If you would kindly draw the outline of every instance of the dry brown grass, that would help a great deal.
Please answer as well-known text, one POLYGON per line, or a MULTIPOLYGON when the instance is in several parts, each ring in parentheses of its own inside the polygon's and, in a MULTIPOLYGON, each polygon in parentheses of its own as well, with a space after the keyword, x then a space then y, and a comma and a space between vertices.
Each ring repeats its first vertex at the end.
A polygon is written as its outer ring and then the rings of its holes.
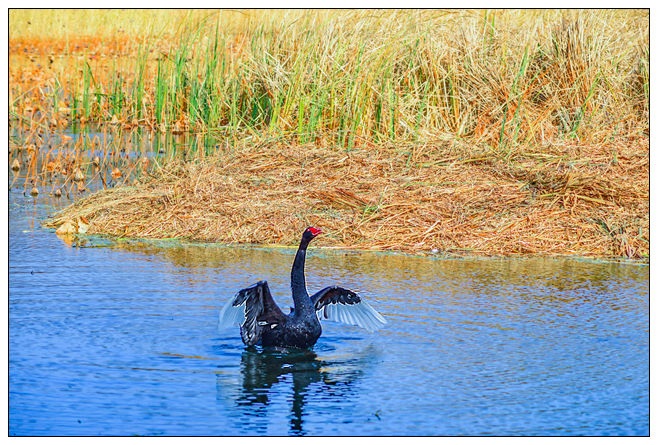
POLYGON ((586 144, 649 135, 649 10, 463 10, 225 10, 221 11, 15 10, 10 15, 9 66, 9 111, 12 128, 43 116, 47 124, 60 129, 71 123, 120 123, 124 126, 210 134, 219 139, 241 139, 254 136, 285 137, 289 143, 362 147, 365 143, 431 141, 438 135, 470 140, 472 145, 487 145, 505 151, 574 137, 586 144))
POLYGON ((315 244, 335 248, 391 250, 422 254, 437 253, 492 255, 573 255, 640 258, 649 256, 649 140, 638 139, 634 144, 597 146, 567 145, 548 146, 505 159, 493 152, 474 152, 472 147, 449 145, 376 146, 350 152, 305 146, 272 145, 221 151, 197 163, 173 163, 142 179, 141 184, 101 191, 81 199, 48 221, 47 227, 57 227, 66 220, 84 216, 90 224, 89 233, 138 238, 160 238, 177 237, 215 242, 296 245, 301 230, 310 224, 324 228, 325 234, 315 244))

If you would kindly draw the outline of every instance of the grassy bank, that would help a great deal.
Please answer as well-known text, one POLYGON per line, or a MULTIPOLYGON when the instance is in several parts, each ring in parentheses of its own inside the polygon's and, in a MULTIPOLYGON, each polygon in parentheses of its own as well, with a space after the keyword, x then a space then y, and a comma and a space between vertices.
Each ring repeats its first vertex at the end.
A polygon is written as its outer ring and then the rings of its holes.
POLYGON ((326 246, 484 254, 570 254, 640 258, 648 255, 649 239, 649 62, 648 10, 606 10, 308 11, 141 11, 11 10, 10 15, 9 76, 10 129, 21 135, 10 139, 10 163, 17 159, 20 176, 42 187, 77 184, 76 175, 100 165, 113 173, 113 162, 120 162, 119 184, 129 184, 127 172, 140 172, 140 184, 107 190, 83 198, 49 225, 85 216, 92 232, 135 237, 181 237, 235 243, 294 243, 302 226, 312 223, 327 229, 326 246), (103 137, 79 139, 67 153, 65 128, 100 123, 126 135, 146 130, 160 134, 187 134, 204 141, 186 161, 148 162, 135 148, 121 147, 103 137), (99 151, 108 159, 93 159, 99 151))
POLYGON ((323 228, 327 234, 318 240, 318 245, 356 249, 395 250, 421 254, 440 253, 490 255, 572 255, 641 258, 649 256, 648 143, 641 147, 593 147, 586 153, 577 145, 553 146, 509 160, 490 152, 473 153, 470 148, 413 145, 397 151, 388 146, 350 152, 305 146, 270 146, 223 152, 197 163, 172 163, 133 186, 113 189, 85 197, 46 224, 57 228, 67 220, 82 218, 91 223, 89 232, 125 237, 148 238, 177 237, 225 243, 296 244, 301 229, 312 224, 323 228))

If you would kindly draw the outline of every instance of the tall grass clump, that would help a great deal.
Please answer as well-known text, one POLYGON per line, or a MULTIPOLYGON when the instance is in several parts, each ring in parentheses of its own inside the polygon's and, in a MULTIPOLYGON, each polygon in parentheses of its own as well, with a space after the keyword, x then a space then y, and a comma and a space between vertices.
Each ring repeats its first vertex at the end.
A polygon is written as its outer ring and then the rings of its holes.
MULTIPOLYGON (((117 119, 164 130, 202 132, 221 137, 281 139, 300 144, 311 143, 351 147, 395 141, 464 140, 489 147, 507 156, 525 147, 565 138, 587 143, 648 135, 649 67, 648 10, 521 11, 507 10, 406 10, 260 11, 198 11, 176 19, 174 27, 148 25, 148 13, 141 28, 144 34, 109 62, 86 51, 76 53, 79 69, 58 71, 56 78, 60 85, 71 85, 67 102, 76 112, 69 118, 102 121, 117 119)), ((21 115, 21 102, 31 95, 18 87, 12 107, 21 115)), ((32 13, 44 21, 48 10, 32 13)), ((14 12, 10 21, 25 18, 14 12)))

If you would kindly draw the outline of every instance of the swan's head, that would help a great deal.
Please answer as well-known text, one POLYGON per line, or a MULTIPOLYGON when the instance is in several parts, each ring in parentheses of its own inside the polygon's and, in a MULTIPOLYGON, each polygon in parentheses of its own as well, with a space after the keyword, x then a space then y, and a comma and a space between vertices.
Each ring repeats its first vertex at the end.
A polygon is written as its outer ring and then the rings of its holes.
POLYGON ((314 227, 308 227, 304 232, 302 238, 302 239, 310 242, 311 240, 321 233, 322 233, 322 230, 314 227))

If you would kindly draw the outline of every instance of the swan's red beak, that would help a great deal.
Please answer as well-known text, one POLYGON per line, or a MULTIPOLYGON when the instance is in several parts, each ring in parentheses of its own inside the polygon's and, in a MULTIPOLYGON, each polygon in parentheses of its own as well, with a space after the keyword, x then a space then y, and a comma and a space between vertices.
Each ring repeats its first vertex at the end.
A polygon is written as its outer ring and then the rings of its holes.
POLYGON ((311 233, 314 237, 323 232, 321 231, 323 230, 312 227, 309 227, 309 229, 311 233))

